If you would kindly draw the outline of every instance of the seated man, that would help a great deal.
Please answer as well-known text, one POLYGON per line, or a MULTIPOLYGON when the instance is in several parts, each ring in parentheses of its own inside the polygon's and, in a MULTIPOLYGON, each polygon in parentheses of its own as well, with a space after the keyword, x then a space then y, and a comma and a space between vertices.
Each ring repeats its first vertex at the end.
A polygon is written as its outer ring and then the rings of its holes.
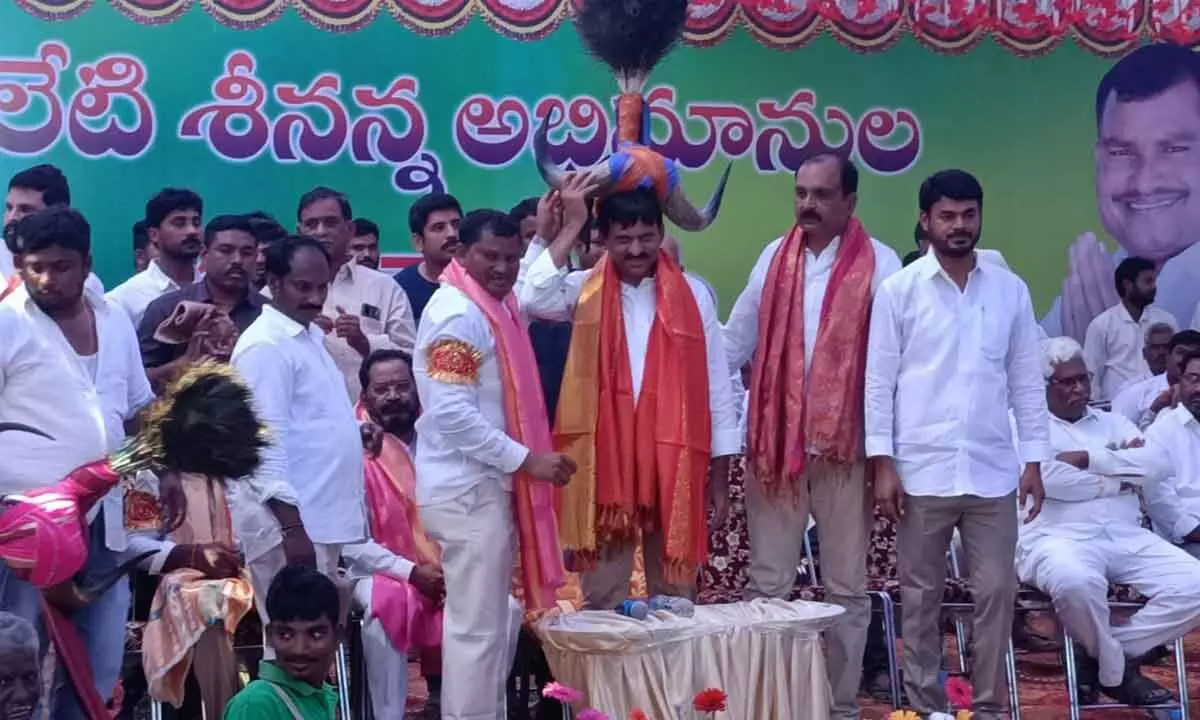
POLYGON ((1173 406, 1160 412, 1146 432, 1147 442, 1161 452, 1168 467, 1170 477, 1158 486, 1157 492, 1146 494, 1146 511, 1158 533, 1196 557, 1200 557, 1200 423, 1200 351, 1194 351, 1183 356, 1178 366, 1180 373, 1173 406))
POLYGON ((1139 486, 1151 497, 1168 469, 1161 451, 1145 446, 1138 430, 1124 416, 1089 408, 1091 377, 1078 342, 1061 336, 1044 342, 1043 361, 1054 461, 1042 464, 1046 498, 1040 515, 1021 528, 1016 554, 1018 578, 1051 596, 1060 623, 1081 647, 1079 684, 1083 703, 1091 702, 1096 687, 1117 701, 1134 706, 1170 702, 1171 693, 1140 673, 1137 659, 1157 646, 1180 637, 1200 623, 1200 604, 1193 599, 1200 582, 1200 562, 1140 525, 1139 486), (1107 595, 1110 583, 1129 584, 1150 600, 1123 625, 1111 626, 1107 595))
MULTIPOLYGON (((204 717, 219 718, 240 685, 232 636, 241 620, 252 608, 253 590, 237 549, 222 480, 188 473, 181 480, 187 508, 181 525, 160 541, 163 513, 158 498, 158 481, 153 473, 145 472, 136 475, 125 492, 125 525, 129 535, 129 555, 156 553, 144 562, 143 570, 160 577, 143 633, 142 665, 151 698, 182 709, 186 700, 185 682, 190 668, 194 670, 204 717)), ((201 711, 193 696, 190 703, 193 714, 201 711)))
MULTIPOLYGON (((424 716, 440 718, 442 612, 445 590, 439 546, 424 533, 414 499, 415 473, 410 449, 415 441, 414 425, 421 411, 411 365, 411 356, 399 350, 385 349, 372 352, 363 364, 359 379, 363 391, 356 411, 360 420, 369 421, 384 429, 379 455, 365 454, 364 469, 371 541, 343 547, 343 557, 355 582, 353 596, 356 607, 364 612, 363 647, 374 714, 378 718, 398 718, 404 716, 408 676, 408 650, 420 651, 421 665, 430 693, 424 716)), ((522 619, 520 606, 510 597, 510 636, 515 647, 522 619)))
MULTIPOLYGON (((1193 330, 1185 330, 1171 335, 1167 343, 1162 365, 1163 371, 1147 378, 1127 385, 1117 394, 1112 403, 1112 411, 1123 415, 1142 430, 1148 428, 1160 412, 1175 406, 1182 358, 1193 352, 1200 351, 1200 332, 1193 330)), ((1153 370, 1156 365, 1150 360, 1159 350, 1159 338, 1153 334, 1157 326, 1152 326, 1147 332, 1144 352, 1148 363, 1153 370)))
POLYGON ((287 566, 276 574, 267 593, 267 614, 270 619, 266 632, 267 641, 274 650, 276 659, 261 663, 259 677, 234 697, 225 710, 224 720, 334 720, 337 712, 338 692, 325 682, 344 631, 340 621, 340 594, 334 582, 317 570, 300 566, 287 566))

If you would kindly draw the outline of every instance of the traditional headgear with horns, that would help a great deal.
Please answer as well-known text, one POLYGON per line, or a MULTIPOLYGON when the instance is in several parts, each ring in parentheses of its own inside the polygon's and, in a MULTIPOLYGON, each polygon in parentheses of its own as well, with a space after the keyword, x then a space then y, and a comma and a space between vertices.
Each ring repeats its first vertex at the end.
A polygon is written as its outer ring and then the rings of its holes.
MULTIPOLYGON (((730 170, 727 166, 709 203, 700 210, 687 197, 680 182, 679 165, 649 147, 649 113, 642 96, 650 71, 670 52, 681 36, 687 14, 687 0, 585 0, 574 24, 588 50, 611 68, 617 79, 621 92, 618 105, 618 151, 588 170, 600 186, 600 193, 624 192, 638 188, 653 188, 668 219, 683 230, 700 231, 711 225, 717 215, 730 170)), ((546 117, 534 137, 534 151, 540 173, 550 186, 561 187, 564 173, 550 158, 548 136, 551 117, 546 117)))

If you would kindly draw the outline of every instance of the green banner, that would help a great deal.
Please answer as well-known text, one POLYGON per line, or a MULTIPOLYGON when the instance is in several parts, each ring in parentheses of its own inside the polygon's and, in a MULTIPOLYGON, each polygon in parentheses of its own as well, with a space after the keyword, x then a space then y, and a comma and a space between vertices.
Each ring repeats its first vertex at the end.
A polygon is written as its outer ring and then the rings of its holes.
MULTIPOLYGON (((59 165, 71 179, 74 202, 94 223, 98 272, 110 287, 128 275, 132 266, 130 230, 149 196, 165 185, 190 187, 204 196, 207 215, 264 209, 291 225, 300 193, 320 183, 348 193, 355 212, 382 226, 384 252, 409 252, 406 211, 414 198, 435 188, 455 193, 467 208, 509 206, 544 189, 530 151, 532 132, 549 111, 566 119, 550 133, 556 160, 586 166, 607 154, 615 127, 615 82, 603 66, 586 55, 568 22, 539 40, 513 40, 474 16, 454 33, 428 37, 381 16, 352 32, 327 32, 289 10, 267 25, 244 30, 217 23, 196 4, 162 25, 137 23, 103 3, 65 21, 49 23, 8 2, 0 8, 0 177, 43 160, 59 165)), ((682 236, 686 265, 716 286, 726 313, 762 247, 792 224, 791 172, 802 154, 820 146, 851 152, 862 172, 858 211, 871 232, 903 254, 912 249, 918 184, 931 172, 950 166, 971 170, 986 187, 984 246, 998 249, 1029 283, 1040 311, 1051 309, 1068 268, 1069 250, 1083 232, 1106 238, 1096 209, 1094 100, 1097 83, 1112 62, 1067 42, 1037 58, 1020 57, 988 41, 961 55, 938 54, 906 36, 884 51, 864 55, 824 36, 795 51, 772 50, 739 30, 713 47, 681 47, 654 72, 649 93, 654 145, 683 164, 686 189, 693 198, 707 198, 727 162, 734 165, 721 217, 706 233, 682 236)))

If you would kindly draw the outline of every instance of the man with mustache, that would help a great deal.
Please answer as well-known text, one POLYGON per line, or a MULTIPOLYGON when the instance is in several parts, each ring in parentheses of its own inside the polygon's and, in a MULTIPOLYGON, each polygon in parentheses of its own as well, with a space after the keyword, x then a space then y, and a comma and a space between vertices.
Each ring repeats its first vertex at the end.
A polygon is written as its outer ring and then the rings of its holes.
POLYGON ((595 189, 589 176, 570 174, 558 194, 563 210, 562 225, 549 247, 532 262, 520 291, 522 307, 535 318, 574 322, 561 393, 555 429, 557 446, 564 449, 581 471, 563 494, 561 530, 565 546, 579 559, 585 603, 596 609, 614 609, 628 596, 639 534, 644 547, 648 591, 652 595, 691 597, 695 593, 696 573, 707 557, 706 509, 713 508, 713 526, 724 523, 728 499, 729 461, 740 449, 737 418, 714 301, 703 284, 687 276, 664 249, 663 209, 650 189, 616 193, 598 198, 595 223, 607 253, 591 271, 568 272, 569 256, 588 221, 587 195, 595 189))
POLYGON ((364 456, 368 519, 372 537, 364 543, 343 547, 343 557, 354 581, 354 603, 364 612, 363 647, 371 700, 376 718, 403 716, 407 693, 409 651, 419 651, 429 693, 425 714, 432 718, 440 718, 441 660, 441 610, 445 589, 438 547, 422 530, 415 500, 415 473, 411 453, 415 438, 415 425, 420 409, 410 356, 402 351, 389 349, 374 351, 364 362, 359 376, 363 391, 355 411, 360 419, 372 421, 383 429, 382 447, 378 457, 364 456))
MULTIPOLYGON (((423 715, 438 720, 441 710, 441 671, 442 607, 445 591, 439 548, 425 533, 418 516, 414 492, 416 479, 411 453, 415 440, 415 422, 421 413, 410 355, 394 349, 373 352, 363 364, 361 381, 364 389, 357 410, 359 417, 377 423, 384 431, 382 449, 377 457, 365 456, 369 524, 373 539, 342 549, 351 576, 355 578, 354 601, 364 612, 363 641, 370 691, 376 717, 398 717, 404 713, 408 675, 408 652, 418 651, 429 694, 423 715)), ((515 635, 520 628, 521 612, 514 599, 511 603, 511 632, 515 635)))
MULTIPOLYGON (((17 224, 11 248, 24 284, 4 301, 4 305, 28 317, 30 326, 59 357, 66 359, 67 372, 52 381, 76 388, 93 407, 74 419, 82 427, 98 420, 103 433, 104 448, 111 452, 120 448, 141 409, 154 399, 141 364, 136 337, 123 312, 84 287, 92 265, 90 225, 76 210, 56 205, 26 217, 17 224)), ((130 604, 129 583, 117 583, 95 602, 71 615, 85 643, 96 688, 104 700, 110 696, 119 676, 124 652, 124 625, 130 604)), ((117 567, 128 545, 120 490, 115 490, 102 501, 90 521, 89 560, 83 572, 96 577, 117 567)), ((60 697, 53 717, 72 718, 82 712, 72 691, 68 689, 60 697)), ((67 435, 57 439, 65 444, 74 438, 67 435)), ((70 408, 55 408, 64 413, 70 408)))
POLYGON ((1080 235, 1070 249, 1068 273, 1062 284, 1062 293, 1042 322, 1049 336, 1068 335, 1082 342, 1091 320, 1121 300, 1111 281, 1114 265, 1127 255, 1148 258, 1159 268, 1157 303, 1178 320, 1189 321, 1200 299, 1200 247, 1196 230, 1200 225, 1200 59, 1189 47, 1167 42, 1142 45, 1118 61, 1103 75, 1096 92, 1094 109, 1098 133, 1094 149, 1096 205, 1104 228, 1120 247, 1113 255, 1091 231, 1080 235))
POLYGON ((333 272, 322 312, 314 322, 325 332, 328 348, 342 374, 349 400, 354 403, 360 393, 358 374, 362 361, 374 350, 393 347, 410 353, 417 333, 410 301, 391 276, 360 264, 351 255, 349 250, 354 231, 351 206, 345 195, 329 188, 317 187, 301 197, 297 211, 298 231, 324 244, 332 262, 333 272))
POLYGON ((1138 257, 1128 257, 1119 264, 1113 276, 1121 301, 1096 317, 1088 327, 1083 345, 1086 361, 1096 374, 1092 401, 1109 403, 1126 384, 1144 379, 1149 375, 1149 368, 1143 354, 1146 332, 1151 326, 1163 324, 1173 329, 1178 327, 1176 319, 1169 313, 1153 305, 1156 295, 1156 267, 1149 259, 1138 257))
MULTIPOLYGON (((6 243, 0 251, 0 301, 21 284, 21 278, 15 271, 11 249, 7 244, 8 238, 12 237, 17 223, 25 216, 51 206, 70 206, 70 192, 67 178, 56 166, 43 164, 19 172, 10 179, 3 218, 3 233, 6 243)), ((104 286, 94 272, 90 272, 87 279, 87 288, 95 294, 104 295, 104 286)))
POLYGON ((846 614, 826 635, 834 718, 858 717, 858 690, 870 611, 865 572, 871 518, 862 447, 862 387, 871 299, 882 280, 901 268, 896 252, 870 236, 855 214, 859 173, 851 161, 831 153, 807 158, 794 175, 794 229, 764 248, 729 316, 724 336, 730 372, 752 361, 748 422, 746 494, 751 557, 746 597, 786 598, 792 589, 810 512, 816 521, 827 600, 844 608, 846 614))
POLYGON ((432 193, 416 200, 410 208, 408 218, 413 247, 422 254, 422 261, 399 272, 394 278, 409 298, 413 311, 414 321, 419 323, 426 305, 439 286, 440 275, 453 259, 459 248, 459 228, 463 214, 460 204, 454 196, 440 193, 432 193))
POLYGON ((0 716, 8 720, 32 720, 38 707, 41 692, 40 681, 41 652, 37 631, 30 622, 7 612, 0 612, 0 716))
MULTIPOLYGON (((361 430, 348 396, 335 390, 344 387, 340 371, 326 348, 325 335, 315 323, 326 304, 333 267, 325 244, 307 236, 290 236, 267 247, 266 266, 271 302, 238 339, 230 361, 252 389, 257 411, 270 432, 271 444, 264 450, 261 467, 228 498, 257 597, 265 597, 274 576, 286 565, 304 565, 334 577, 343 545, 362 542, 368 535, 365 521, 362 447, 375 447, 379 428, 364 424, 361 430)), ((266 603, 257 605, 265 625, 269 622, 266 603)))
POLYGON ((1200 623, 1200 605, 1194 601, 1195 588, 1200 587, 1200 563, 1142 526, 1137 488, 1141 486, 1151 498, 1163 474, 1170 473, 1162 452, 1146 447, 1139 431, 1125 417, 1089 407, 1091 376, 1081 346, 1071 338, 1058 337, 1044 343, 1043 371, 1050 417, 1050 445, 1056 459, 1044 464, 1046 500, 1041 515, 1021 528, 1016 554, 1018 577, 1051 596, 1058 620, 1077 643, 1081 703, 1095 704, 1097 688, 1121 703, 1137 706, 1171 702, 1171 693, 1140 673, 1137 659, 1161 644, 1173 641, 1200 623), (1119 627, 1111 624, 1107 597, 1109 583, 1128 583, 1150 600, 1119 627))
POLYGON ((145 213, 148 234, 157 254, 145 270, 135 275, 108 293, 107 300, 124 310, 134 326, 138 327, 148 304, 164 294, 191 285, 197 277, 196 265, 203 248, 201 233, 202 228, 203 200, 192 190, 168 187, 162 190, 146 202, 145 213))
POLYGON ((553 452, 537 370, 525 320, 512 293, 523 251, 518 228, 504 212, 480 209, 467 215, 460 226, 460 253, 441 274, 442 283, 425 308, 414 359, 414 372, 423 413, 417 422, 416 497, 425 531, 441 546, 446 592, 443 640, 444 669, 441 716, 447 720, 480 720, 500 717, 504 707, 506 682, 517 646, 511 625, 510 588, 519 587, 527 612, 551 607, 566 578, 557 534, 552 485, 564 485, 576 468, 568 456, 553 452))
POLYGON ((872 309, 865 381, 866 451, 875 472, 874 495, 881 514, 898 521, 897 537, 903 612, 904 681, 913 708, 923 716, 947 707, 941 679, 942 636, 939 625, 947 567, 946 556, 955 528, 962 538, 974 602, 972 673, 975 712, 981 720, 998 720, 1009 712, 1003 659, 1010 643, 1016 587, 1013 568, 1018 522, 1012 507, 1032 497, 1029 520, 1039 515, 1043 492, 1039 465, 1048 455, 1048 430, 1037 327, 1027 286, 1014 273, 978 259, 974 251, 982 229, 983 190, 974 176, 958 169, 934 173, 920 187, 921 223, 929 235, 933 251, 884 281, 876 294, 872 309), (1008 419, 1011 406, 1020 443, 1015 447, 1008 419))
POLYGON ((160 387, 190 363, 202 357, 214 357, 227 361, 237 335, 220 331, 219 314, 230 320, 238 333, 244 332, 259 315, 266 300, 250 285, 254 274, 258 248, 251 221, 244 216, 222 215, 210 221, 205 227, 203 258, 205 275, 185 288, 167 293, 150 303, 138 328, 138 334, 143 363, 153 386, 160 387), (191 339, 183 343, 168 343, 161 340, 160 326, 174 316, 180 303, 192 303, 213 306, 213 319, 203 318, 192 332, 191 339))
MULTIPOLYGON (((1193 330, 1185 330, 1171 335, 1166 347, 1165 370, 1146 379, 1126 386, 1112 401, 1112 411, 1127 418, 1143 431, 1150 426, 1160 412, 1176 405, 1178 401, 1178 387, 1182 361, 1189 353, 1200 351, 1200 332, 1193 330)), ((1147 334, 1147 352, 1160 341, 1151 337, 1154 327, 1147 334)))
POLYGON ((1146 497, 1146 511, 1159 534, 1182 547, 1193 556, 1200 557, 1200 419, 1200 351, 1184 355, 1179 365, 1178 404, 1170 409, 1164 409, 1146 431, 1147 443, 1165 455, 1171 469, 1171 476, 1160 485, 1158 494, 1146 497))
POLYGON ((380 262, 380 230, 377 224, 365 218, 358 218, 353 221, 353 235, 348 250, 352 259, 359 264, 374 270, 379 270, 380 262))

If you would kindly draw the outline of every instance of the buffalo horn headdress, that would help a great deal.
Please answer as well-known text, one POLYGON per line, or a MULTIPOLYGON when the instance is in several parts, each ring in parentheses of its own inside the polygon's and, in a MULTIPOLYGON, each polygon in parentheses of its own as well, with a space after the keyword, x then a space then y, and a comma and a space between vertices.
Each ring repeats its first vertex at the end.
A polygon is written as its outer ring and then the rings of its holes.
MULTIPOLYGON (((687 0, 585 0, 574 24, 583 42, 591 53, 610 67, 619 84, 617 152, 587 170, 600 185, 599 194, 628 191, 638 188, 653 188, 668 219, 683 230, 700 231, 712 224, 718 212, 730 170, 727 166, 711 199, 704 208, 698 208, 688 199, 681 184, 679 164, 649 147, 649 114, 642 95, 651 71, 670 51, 681 37, 687 14, 687 0)), ((551 119, 549 115, 541 124, 534 137, 534 153, 540 173, 551 187, 562 187, 564 172, 550 158, 548 136, 551 119)))

